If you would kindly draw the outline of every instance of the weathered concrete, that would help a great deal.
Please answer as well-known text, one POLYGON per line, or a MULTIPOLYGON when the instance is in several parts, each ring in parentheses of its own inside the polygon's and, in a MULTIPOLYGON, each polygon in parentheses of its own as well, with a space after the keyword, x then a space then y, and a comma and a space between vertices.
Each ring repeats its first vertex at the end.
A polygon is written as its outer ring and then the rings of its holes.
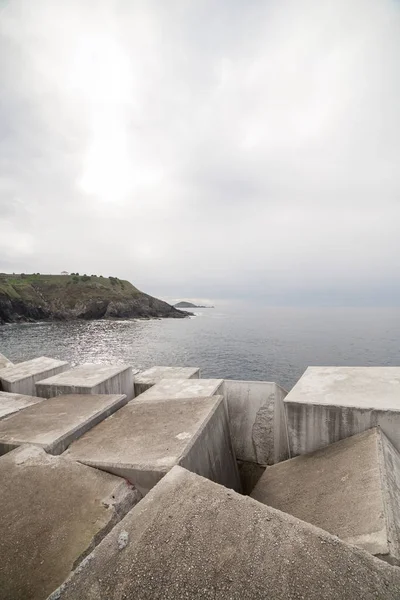
POLYGON ((164 379, 198 379, 200 375, 200 368, 184 367, 171 367, 155 366, 136 375, 134 379, 135 381, 135 396, 137 396, 145 391, 157 383, 164 379))
POLYGON ((134 384, 132 367, 127 365, 107 365, 85 364, 76 368, 47 379, 42 378, 36 385, 37 395, 46 398, 67 394, 125 394, 130 401, 134 396, 134 384))
POLYGON ((291 454, 293 456, 310 452, 379 425, 396 449, 400 451, 400 367, 309 367, 284 400, 291 454))
POLYGON ((400 596, 400 569, 391 566, 315 527, 208 481, 179 467, 175 468, 124 518, 90 555, 82 566, 51 598, 63 600, 122 600, 174 600, 185 598, 192 600, 351 600, 397 600, 400 596))
POLYGON ((146 402, 155 400, 157 401, 165 399, 193 398, 197 397, 201 398, 219 394, 223 394, 224 380, 220 379, 164 379, 159 382, 139 396, 134 402, 146 402))
POLYGON ((41 600, 46 598, 69 574, 80 561, 140 499, 140 494, 125 481, 114 476, 63 458, 49 455, 38 447, 26 445, 0 457, 0 594, 1 600, 41 600))
POLYGON ((232 439, 236 455, 239 460, 258 464, 264 466, 274 464, 288 458, 289 453, 283 401, 287 393, 284 389, 272 382, 225 380, 224 390, 228 408, 232 439))
POLYGON ((365 432, 341 441, 307 455, 303 455, 267 468, 251 494, 252 498, 313 524, 394 564, 400 563, 400 455, 378 427, 365 432))
POLYGON ((249 462, 237 460, 239 475, 241 482, 242 489, 242 493, 250 495, 260 478, 265 471, 266 467, 253 462, 249 462))
POLYGON ((127 403, 126 395, 80 395, 76 394, 56 397, 41 402, 7 418, 0 422, 0 455, 5 453, 20 445, 28 443, 40 446, 47 452, 55 455, 60 454, 66 450, 70 443, 77 439, 94 426, 105 419, 127 403))
POLYGON ((12 393, 0 391, 0 420, 10 415, 26 408, 29 406, 36 404, 43 401, 43 399, 38 397, 12 393))
POLYGON ((69 363, 67 362, 45 357, 41 357, 4 368, 0 372, 0 380, 3 390, 12 393, 17 393, 36 396, 35 383, 41 379, 61 373, 69 367, 69 363))
POLYGON ((145 495, 174 465, 178 464, 231 488, 240 490, 239 476, 230 438, 228 421, 223 396, 213 396, 208 398, 173 399, 141 403, 136 400, 131 402, 117 413, 90 431, 70 446, 67 454, 74 459, 91 466, 103 469, 126 478, 145 495))
POLYGON ((7 359, 4 355, 0 353, 0 370, 1 370, 7 367, 13 366, 13 363, 7 359))

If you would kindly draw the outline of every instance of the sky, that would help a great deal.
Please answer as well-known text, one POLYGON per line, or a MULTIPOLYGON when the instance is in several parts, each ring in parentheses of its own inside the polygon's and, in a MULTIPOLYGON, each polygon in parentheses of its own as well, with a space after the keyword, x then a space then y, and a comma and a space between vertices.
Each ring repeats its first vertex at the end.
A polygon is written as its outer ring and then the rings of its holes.
POLYGON ((251 300, 274 305, 400 305, 399 253, 400 247, 400 2, 396 0, 168 0, 0 0, 0 272, 76 272, 117 276, 158 297, 251 300))

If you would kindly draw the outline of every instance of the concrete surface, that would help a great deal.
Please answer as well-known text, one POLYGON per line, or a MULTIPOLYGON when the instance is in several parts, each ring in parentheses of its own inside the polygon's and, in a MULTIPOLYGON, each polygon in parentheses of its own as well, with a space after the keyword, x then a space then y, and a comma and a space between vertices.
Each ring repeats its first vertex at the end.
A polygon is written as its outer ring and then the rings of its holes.
POLYGON ((184 367, 173 367, 155 366, 140 373, 135 376, 135 396, 137 396, 145 391, 163 379, 198 379, 200 376, 200 368, 184 367))
POLYGON ((47 398, 67 394, 125 394, 130 401, 134 396, 134 390, 133 371, 131 366, 125 365, 107 365, 85 364, 76 368, 46 379, 37 382, 36 387, 36 392, 38 396, 47 398))
POLYGON ((23 362, 0 370, 0 381, 2 385, 2 389, 7 392, 14 393, 18 393, 26 395, 36 396, 35 383, 41 379, 55 375, 64 371, 69 367, 69 363, 67 362, 45 357, 38 358, 23 362))
POLYGON ((284 400, 291 456, 307 453, 379 425, 396 449, 400 451, 400 367, 309 367, 284 400))
POLYGON ((46 598, 69 574, 80 561, 140 499, 140 494, 125 481, 119 478, 60 457, 50 456, 38 447, 26 445, 0 457, 0 594, 1 600, 41 600, 46 598))
POLYGON ((284 389, 272 382, 225 380, 224 390, 228 408, 232 439, 237 459, 251 463, 256 463, 262 466, 270 465, 288 459, 289 453, 283 401, 286 393, 284 389))
POLYGON ((43 399, 38 397, 12 393, 0 391, 0 420, 10 415, 26 408, 29 406, 36 404, 43 401, 43 399))
POLYGON ((400 563, 400 455, 379 428, 375 428, 306 455, 300 456, 267 468, 251 494, 252 498, 317 526, 394 564, 400 563))
POLYGON ((197 397, 201 398, 214 395, 223 394, 224 380, 220 379, 165 379, 160 381, 152 387, 140 395, 134 402, 144 402, 156 400, 186 398, 193 398, 197 397))
POLYGON ((69 447, 68 456, 85 464, 105 470, 128 479, 144 496, 176 463, 229 487, 240 490, 239 476, 230 438, 228 421, 223 396, 213 396, 208 398, 173 399, 140 403, 134 400, 111 417, 88 432, 69 447))
POLYGON ((87 558, 80 568, 51 596, 51 600, 174 600, 186 598, 197 600, 398 600, 400 596, 400 569, 393 567, 309 524, 229 490, 178 467, 174 469, 127 515, 87 558))
POLYGON ((243 494, 250 495, 254 488, 257 483, 266 469, 266 467, 253 462, 249 462, 237 460, 238 467, 240 480, 241 481, 242 491, 243 494))
POLYGON ((0 353, 0 370, 10 366, 13 366, 13 363, 7 359, 4 355, 0 353))
POLYGON ((5 419, 0 422, 0 455, 5 453, 20 445, 27 443, 40 446, 47 452, 51 454, 60 454, 65 451, 71 442, 77 439, 91 428, 105 419, 127 403, 126 395, 81 395, 75 394, 56 397, 43 401, 5 419))

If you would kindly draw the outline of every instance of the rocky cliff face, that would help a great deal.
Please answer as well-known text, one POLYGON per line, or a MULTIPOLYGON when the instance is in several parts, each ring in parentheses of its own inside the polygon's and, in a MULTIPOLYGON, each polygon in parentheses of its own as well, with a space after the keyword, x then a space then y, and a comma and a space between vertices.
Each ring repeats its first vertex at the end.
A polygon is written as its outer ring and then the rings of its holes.
POLYGON ((80 276, 22 275, 0 275, 0 323, 6 323, 22 321, 114 318, 183 318, 191 314, 176 309, 165 302, 141 292, 128 282, 113 278, 80 276))

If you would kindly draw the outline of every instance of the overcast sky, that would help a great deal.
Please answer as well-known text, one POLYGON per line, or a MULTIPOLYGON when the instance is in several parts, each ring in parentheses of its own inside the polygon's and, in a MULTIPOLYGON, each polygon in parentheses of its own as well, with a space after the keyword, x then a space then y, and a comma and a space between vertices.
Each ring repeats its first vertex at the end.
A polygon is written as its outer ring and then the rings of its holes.
POLYGON ((168 0, 0 0, 0 272, 59 272, 63 270, 118 276, 157 296, 179 298, 250 298, 273 304, 400 304, 400 3, 394 0, 168 0))

